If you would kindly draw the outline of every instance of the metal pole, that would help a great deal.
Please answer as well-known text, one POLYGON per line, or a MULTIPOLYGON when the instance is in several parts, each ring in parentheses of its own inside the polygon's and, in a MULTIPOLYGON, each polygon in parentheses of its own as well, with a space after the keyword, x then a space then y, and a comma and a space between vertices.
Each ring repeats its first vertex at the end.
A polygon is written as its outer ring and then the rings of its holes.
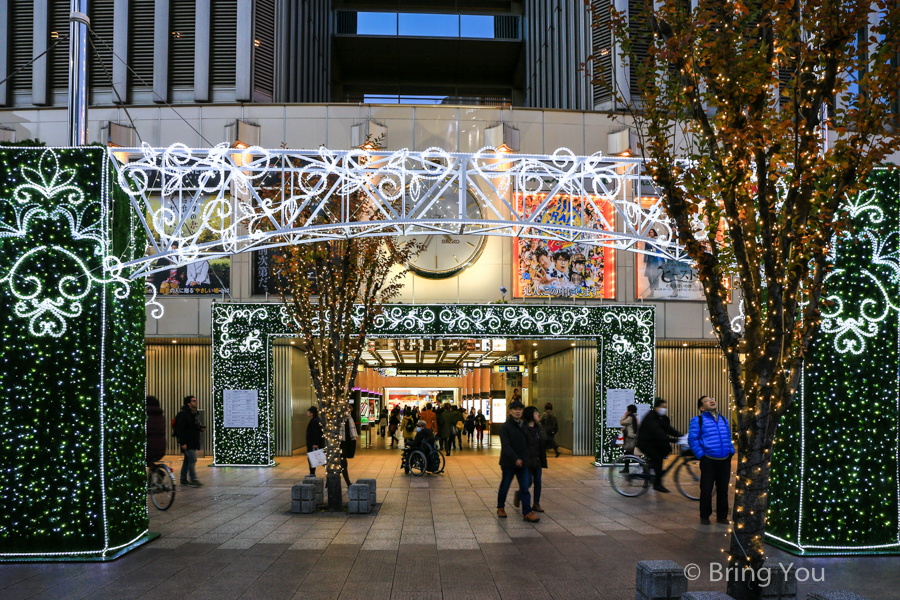
POLYGON ((70 7, 69 78, 68 103, 68 122, 69 142, 70 146, 80 146, 87 145, 87 111, 87 64, 88 26, 90 22, 87 16, 88 6, 88 0, 71 0, 70 7))

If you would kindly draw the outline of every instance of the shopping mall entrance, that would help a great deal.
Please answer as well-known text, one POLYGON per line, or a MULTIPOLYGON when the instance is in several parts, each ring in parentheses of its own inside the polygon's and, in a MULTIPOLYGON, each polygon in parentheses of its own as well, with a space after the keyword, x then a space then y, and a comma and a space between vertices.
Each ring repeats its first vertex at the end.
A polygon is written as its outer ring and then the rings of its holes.
MULTIPOLYGON (((649 404, 653 396, 655 310, 653 306, 549 306, 522 304, 493 306, 448 304, 444 305, 390 305, 377 316, 369 332, 353 405, 355 419, 362 426, 363 411, 369 412, 365 426, 369 429, 374 410, 381 411, 388 390, 425 388, 436 391, 452 391, 463 402, 487 412, 494 431, 505 418, 505 404, 518 387, 526 404, 554 403, 560 423, 559 444, 577 455, 593 455, 599 463, 609 461, 618 450, 614 443, 624 402, 649 404)), ((273 466, 277 455, 290 454, 296 448, 283 448, 284 432, 302 431, 301 420, 285 416, 305 413, 305 406, 291 406, 291 411, 281 411, 275 387, 285 388, 284 380, 276 381, 276 359, 280 346, 291 353, 289 369, 301 369, 305 359, 291 342, 293 334, 281 306, 273 304, 225 302, 212 305, 213 407, 213 457, 215 466, 273 466)))
MULTIPOLYGON (((358 380, 359 422, 363 431, 363 448, 380 448, 391 445, 390 434, 381 435, 382 415, 390 419, 391 412, 398 408, 404 416, 414 409, 424 410, 426 405, 458 407, 466 417, 482 415, 487 425, 479 445, 474 435, 472 445, 463 431, 464 448, 488 449, 500 443, 496 437, 499 427, 507 419, 507 405, 515 394, 527 405, 536 405, 542 413, 547 402, 551 403, 560 425, 559 440, 565 450, 572 452, 576 404, 576 386, 591 391, 595 388, 595 372, 591 370, 586 381, 575 382, 575 371, 577 340, 505 339, 378 339, 370 340, 362 355, 363 367, 358 380), (541 386, 541 382, 553 382, 550 386, 541 386)), ((403 433, 402 429, 394 435, 402 443, 403 433)))

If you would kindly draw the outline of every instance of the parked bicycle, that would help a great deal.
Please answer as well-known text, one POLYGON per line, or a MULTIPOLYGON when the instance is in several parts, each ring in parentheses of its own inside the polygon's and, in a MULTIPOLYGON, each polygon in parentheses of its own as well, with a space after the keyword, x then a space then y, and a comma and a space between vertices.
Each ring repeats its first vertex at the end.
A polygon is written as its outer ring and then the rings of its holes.
POLYGON ((158 510, 166 510, 173 504, 176 493, 174 475, 172 469, 165 463, 157 462, 149 466, 148 473, 148 494, 151 501, 158 510))
MULTIPOLYGON (((649 488, 655 476, 646 460, 635 455, 623 455, 609 467, 609 479, 615 491, 624 496, 635 497, 645 493, 649 488)), ((679 492, 688 499, 698 501, 700 497, 700 462, 689 448, 680 446, 682 450, 668 468, 663 469, 663 475, 675 468, 674 481, 679 492)))

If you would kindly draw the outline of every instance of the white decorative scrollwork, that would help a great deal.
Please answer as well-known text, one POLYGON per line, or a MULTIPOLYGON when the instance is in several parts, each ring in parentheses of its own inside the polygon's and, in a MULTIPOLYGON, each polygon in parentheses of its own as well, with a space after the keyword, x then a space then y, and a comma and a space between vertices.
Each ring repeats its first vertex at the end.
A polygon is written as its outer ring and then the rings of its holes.
POLYGON ((0 268, 0 284, 7 285, 11 294, 18 301, 12 306, 16 315, 29 321, 29 333, 39 337, 59 337, 68 330, 67 320, 80 317, 84 311, 83 303, 98 285, 115 284, 114 294, 117 299, 126 298, 130 290, 129 281, 121 276, 122 264, 111 252, 103 224, 105 198, 87 200, 82 189, 74 184, 76 174, 74 170, 61 168, 56 150, 46 148, 41 155, 36 166, 21 164, 19 170, 24 181, 13 190, 12 198, 0 200, 0 237, 24 239, 42 221, 56 221, 60 238, 68 237, 72 244, 72 248, 57 244, 43 244, 25 249, 21 255, 12 258, 6 271, 0 268), (100 265, 92 268, 86 261, 89 255, 99 259, 100 265), (86 248, 77 254, 72 249, 77 246, 86 248), (55 264, 54 270, 49 269, 48 264, 55 264))
POLYGON ((636 344, 632 345, 625 338, 613 333, 613 349, 619 353, 628 353, 633 354, 640 351, 639 359, 646 361, 653 360, 654 339, 652 309, 645 310, 639 310, 608 312, 603 315, 603 322, 610 324, 615 320, 621 330, 627 327, 629 322, 633 323, 633 327, 637 329, 636 344))
MULTIPOLYGON (((433 147, 419 153, 404 149, 393 152, 363 150, 267 150, 260 148, 235 149, 221 145, 201 151, 178 144, 165 148, 114 149, 117 155, 138 156, 132 163, 115 161, 120 185, 130 195, 133 209, 152 240, 147 254, 126 263, 131 278, 142 277, 165 264, 168 268, 251 250, 330 239, 377 235, 392 236, 461 234, 490 235, 562 241, 655 255, 668 259, 685 260, 683 248, 675 242, 670 223, 659 200, 629 198, 625 188, 653 188, 640 159, 601 156, 578 156, 564 147, 547 156, 504 153, 489 147, 474 153, 452 153, 433 147), (579 197, 600 221, 590 226, 574 218, 563 224, 549 218, 561 198, 579 197), (464 202, 436 205, 450 187, 469 190, 482 208, 480 218, 472 219, 464 202), (366 210, 356 210, 340 199, 357 192, 366 198, 366 210), (520 206, 513 199, 522 195, 540 195, 538 205, 520 206), (600 206, 611 204, 619 217, 607 221, 600 206), (259 192, 274 185, 283 190, 275 199, 259 192)), ((59 187, 65 181, 45 183, 59 187)))
MULTIPOLYGON (((863 229, 857 239, 867 242, 870 249, 869 268, 854 269, 852 273, 840 268, 831 271, 825 278, 826 289, 829 281, 838 277, 864 278, 861 285, 878 291, 872 296, 859 301, 855 298, 847 302, 837 294, 831 293, 826 296, 821 312, 822 320, 821 329, 823 333, 834 335, 834 348, 839 353, 861 354, 866 348, 866 340, 876 337, 880 330, 880 324, 892 312, 900 312, 900 306, 894 300, 897 296, 897 287, 900 282, 900 253, 897 249, 899 232, 892 231, 883 238, 873 229, 863 229)), ((875 203, 876 190, 872 189, 859 194, 851 206, 851 214, 857 216, 867 214, 870 224, 883 223, 884 213, 875 203)))
POLYGON ((238 306, 227 306, 218 307, 214 314, 214 324, 218 331, 218 347, 216 351, 219 356, 224 359, 231 358, 235 353, 248 352, 256 352, 262 348, 262 343, 259 338, 260 330, 256 329, 250 331, 242 340, 231 336, 239 334, 232 331, 232 326, 236 326, 240 329, 251 326, 254 319, 265 321, 269 316, 269 308, 265 306, 254 307, 238 306))
POLYGON ((427 325, 434 323, 435 315, 433 311, 429 309, 422 309, 415 307, 393 307, 385 309, 374 317, 373 322, 373 326, 375 330, 386 329, 424 332, 427 325))

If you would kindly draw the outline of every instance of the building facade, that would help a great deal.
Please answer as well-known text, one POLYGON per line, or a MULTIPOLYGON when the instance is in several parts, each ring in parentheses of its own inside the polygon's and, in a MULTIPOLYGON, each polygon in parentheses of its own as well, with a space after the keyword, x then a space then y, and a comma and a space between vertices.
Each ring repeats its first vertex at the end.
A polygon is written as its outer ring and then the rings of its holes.
MULTIPOLYGON (((524 154, 548 155, 563 147, 578 155, 626 155, 633 151, 631 136, 611 97, 592 81, 588 56, 602 56, 597 67, 624 79, 627 74, 595 20, 603 18, 605 3, 495 0, 377 2, 370 0, 90 0, 88 4, 91 21, 89 138, 93 142, 123 147, 186 145, 197 149, 214 145, 348 149, 374 138, 383 151, 439 149, 468 154, 489 145, 524 154)), ((671 399, 675 424, 685 429, 697 396, 708 393, 727 398, 728 384, 698 285, 690 270, 674 272, 640 254, 616 251, 602 257, 602 293, 531 296, 523 290, 525 247, 515 238, 487 237, 471 241, 478 247, 461 271, 425 275, 409 272, 400 302, 435 304, 509 302, 535 304, 653 304, 656 308, 657 394, 671 399)), ((157 320, 149 307, 146 326, 148 391, 162 398, 168 415, 176 410, 182 396, 196 393, 203 407, 210 402, 211 315, 213 302, 278 302, 274 290, 264 284, 265 256, 248 252, 206 267, 201 274, 165 274, 153 280, 165 313, 157 320), (200 279, 196 287, 177 283, 178 276, 200 279)), ((66 143, 68 0, 0 0, 0 32, 9 42, 0 57, 0 80, 21 69, 0 88, 0 132, 7 141, 35 139, 55 147, 66 143), (49 52, 27 67, 32 56, 49 52)), ((289 453, 301 448, 305 409, 316 400, 300 352, 288 344, 277 351, 278 453, 289 453)), ((530 403, 560 402, 558 386, 541 385, 541 381, 573 381, 578 348, 540 343, 524 360, 529 374, 519 380, 530 403)), ((382 391, 386 388, 372 363, 365 376, 367 384, 382 391)), ((641 202, 648 189, 625 190, 629 201, 641 202)), ((572 263, 580 250, 562 249, 572 263)), ((562 420, 576 421, 570 407, 562 420)), ((461 379, 450 387, 468 388, 461 379)))

